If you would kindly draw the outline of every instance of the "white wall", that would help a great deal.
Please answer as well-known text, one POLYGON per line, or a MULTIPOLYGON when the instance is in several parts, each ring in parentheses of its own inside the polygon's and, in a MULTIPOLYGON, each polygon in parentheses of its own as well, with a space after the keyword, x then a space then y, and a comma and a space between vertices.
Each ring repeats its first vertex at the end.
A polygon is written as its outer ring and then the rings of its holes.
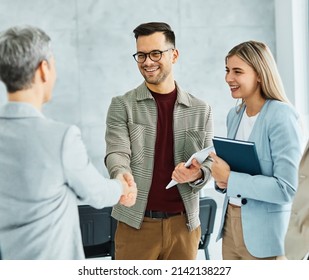
POLYGON ((294 104, 297 110, 300 114, 303 121, 306 137, 308 137, 309 121, 309 48, 309 16, 308 0, 275 0, 276 28, 276 45, 278 66, 290 101, 294 104))
MULTIPOLYGON (((132 30, 140 23, 151 21, 167 21, 176 32, 176 43, 180 53, 180 58, 174 68, 178 83, 193 94, 209 103, 214 109, 215 135, 226 135, 225 120, 227 111, 235 104, 224 81, 225 70, 224 57, 234 45, 246 40, 254 39, 266 42, 275 54, 276 49, 274 0, 159 0, 155 1, 149 0, 53 0, 46 1, 35 0, 0 0, 0 29, 2 30, 12 25, 21 24, 29 24, 41 27, 51 36, 58 70, 58 77, 52 101, 44 107, 44 114, 57 120, 77 124, 82 130, 84 140, 95 165, 104 171, 103 160, 105 152, 105 122, 107 109, 113 96, 122 94, 141 83, 142 79, 132 55, 135 51, 135 41, 132 30)), ((3 85, 0 89, 0 102, 5 102, 5 91, 3 85)))

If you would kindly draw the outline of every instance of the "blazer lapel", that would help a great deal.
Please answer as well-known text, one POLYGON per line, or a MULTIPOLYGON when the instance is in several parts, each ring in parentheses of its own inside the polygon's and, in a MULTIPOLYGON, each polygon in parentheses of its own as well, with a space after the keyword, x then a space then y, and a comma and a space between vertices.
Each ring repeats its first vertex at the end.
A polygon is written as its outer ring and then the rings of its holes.
POLYGON ((229 128, 228 127, 227 137, 233 139, 235 139, 236 135, 237 132, 243 115, 245 108, 245 106, 243 106, 238 114, 236 114, 234 119, 232 121, 231 119, 231 124, 229 128))
POLYGON ((259 134, 261 130, 259 129, 262 125, 263 126, 264 121, 263 121, 266 115, 270 100, 266 100, 256 120, 250 135, 248 141, 255 142, 254 139, 258 138, 257 137, 256 135, 258 132, 259 134))

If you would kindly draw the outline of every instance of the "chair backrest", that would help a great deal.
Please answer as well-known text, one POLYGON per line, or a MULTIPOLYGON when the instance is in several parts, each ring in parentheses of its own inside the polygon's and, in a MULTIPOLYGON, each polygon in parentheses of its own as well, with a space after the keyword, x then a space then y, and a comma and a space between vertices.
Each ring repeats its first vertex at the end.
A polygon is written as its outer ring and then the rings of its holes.
MULTIPOLYGON (((82 205, 78 206, 82 239, 86 258, 102 257, 109 256, 114 260, 114 238, 117 222, 111 217, 112 207, 106 207, 102 209, 96 209, 88 205, 82 205)), ((209 260, 208 244, 209 246, 210 237, 213 232, 217 206, 216 201, 209 197, 200 197, 200 211, 199 215, 201 223, 201 239, 199 245, 199 249, 203 249, 205 253, 205 258, 209 260)))
POLYGON ((106 207, 102 209, 96 209, 88 205, 79 205, 78 207, 81 231, 84 250, 86 258, 101 257, 110 256, 114 259, 114 235, 116 227, 116 221, 111 217, 112 207, 106 207))
POLYGON ((209 256, 208 247, 210 241, 210 237, 213 232, 216 214, 217 208, 217 204, 215 200, 209 197, 201 197, 199 202, 200 204, 200 211, 199 215, 201 223, 201 239, 199 245, 199 249, 203 249, 205 253, 205 258, 209 260, 209 256))

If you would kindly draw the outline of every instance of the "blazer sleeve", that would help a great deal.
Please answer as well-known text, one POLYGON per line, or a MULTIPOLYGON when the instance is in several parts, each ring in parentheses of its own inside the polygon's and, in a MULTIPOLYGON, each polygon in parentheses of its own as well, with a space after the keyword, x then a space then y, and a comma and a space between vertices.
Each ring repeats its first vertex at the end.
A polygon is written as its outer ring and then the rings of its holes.
MULTIPOLYGON (((262 172, 267 170, 268 174, 252 176, 248 174, 231 172, 228 182, 227 195, 235 197, 240 196, 256 200, 279 204, 290 203, 294 197, 298 182, 298 166, 301 158, 302 142, 302 136, 300 124, 297 113, 288 106, 282 106, 272 112, 271 118, 266 121, 262 124, 267 131, 269 146, 269 151, 267 151, 271 160, 269 164, 261 162, 262 172)), ((266 148, 266 145, 261 146, 266 148)))
POLYGON ((110 105, 107 116, 106 125, 106 133, 105 137, 106 143, 106 149, 105 164, 109 173, 111 178, 115 178, 119 173, 128 172, 133 173, 130 167, 131 149, 131 141, 128 128, 128 119, 127 115, 126 108, 124 101, 121 97, 114 97, 110 105))
POLYGON ((76 194, 81 202, 92 206, 96 208, 101 208, 115 205, 119 200, 122 193, 122 185, 120 181, 115 179, 108 179, 102 176, 90 161, 84 143, 82 142, 80 129, 75 126, 71 126, 65 134, 62 149, 62 159, 64 172, 68 187, 70 187, 76 194))

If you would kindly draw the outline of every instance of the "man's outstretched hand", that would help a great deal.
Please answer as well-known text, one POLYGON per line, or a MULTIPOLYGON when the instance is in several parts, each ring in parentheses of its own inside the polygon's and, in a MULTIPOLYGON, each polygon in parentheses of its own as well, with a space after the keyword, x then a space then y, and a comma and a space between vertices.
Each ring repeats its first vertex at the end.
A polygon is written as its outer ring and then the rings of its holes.
POLYGON ((127 172, 128 173, 124 173, 117 175, 116 179, 119 179, 121 182, 123 186, 123 193, 121 197, 120 198, 119 203, 127 207, 129 207, 133 206, 136 202, 137 193, 137 189, 136 184, 133 177, 131 173, 127 172))

